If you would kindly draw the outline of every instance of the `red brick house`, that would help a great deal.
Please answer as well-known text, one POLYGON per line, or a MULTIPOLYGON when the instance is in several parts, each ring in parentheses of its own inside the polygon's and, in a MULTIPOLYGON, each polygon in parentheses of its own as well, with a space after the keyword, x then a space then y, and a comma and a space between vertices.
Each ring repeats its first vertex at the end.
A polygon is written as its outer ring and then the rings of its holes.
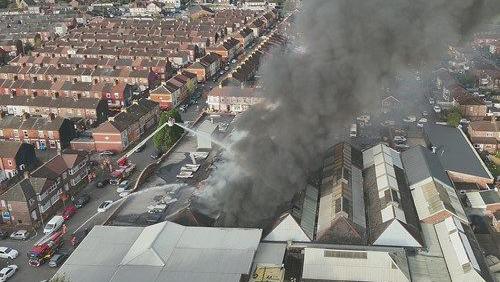
POLYGON ((0 196, 0 209, 4 215, 7 211, 9 217, 2 217, 2 224, 14 225, 33 226, 40 222, 41 218, 46 220, 53 216, 62 205, 63 194, 70 195, 77 193, 82 183, 87 181, 87 177, 90 169, 88 162, 89 156, 86 152, 78 151, 68 151, 57 155, 39 167, 17 183, 12 186, 0 196))
POLYGON ((73 139, 75 135, 75 130, 73 124, 70 120, 52 115, 51 113, 47 118, 41 117, 31 117, 27 114, 25 114, 21 117, 1 114, 0 115, 3 115, 0 121, 0 140, 8 140, 19 141, 33 145, 37 149, 43 150, 47 148, 59 149, 63 149, 69 146, 71 139, 73 139))
POLYGON ((461 92, 453 96, 453 104, 457 106, 463 116, 473 121, 476 120, 482 120, 486 117, 487 111, 487 107, 483 100, 479 97, 466 93, 461 92))
POLYGON ((493 117, 491 121, 482 120, 470 122, 468 126, 468 132, 470 136, 471 141, 476 149, 483 150, 493 154, 495 154, 499 147, 498 147, 500 139, 500 122, 493 117))
POLYGON ((253 33, 252 29, 246 27, 242 29, 234 35, 234 38, 239 41, 240 45, 244 48, 245 48, 251 44, 254 39, 253 33))
POLYGON ((0 152, 0 182, 8 178, 10 178, 25 171, 29 170, 33 168, 37 165, 38 161, 36 157, 34 149, 32 145, 25 143, 18 142, 12 141, 1 141, 0 152))
POLYGON ((187 72, 191 73, 196 74, 198 82, 201 82, 209 79, 213 76, 219 71, 222 57, 218 54, 214 53, 210 53, 199 59, 194 63, 184 69, 187 72))
POLYGON ((240 43, 237 39, 230 37, 221 44, 206 49, 206 52, 212 52, 220 55, 221 56, 223 61, 227 62, 234 58, 238 53, 242 45, 240 43))
POLYGON ((141 99, 130 106, 118 114, 110 118, 95 129, 92 134, 96 151, 106 151, 121 152, 127 148, 132 143, 138 140, 146 130, 152 128, 156 123, 158 119, 160 111, 160 107, 159 104, 151 100, 141 99))
MULTIPOLYGON (((153 101, 157 102, 162 110, 167 110, 173 108, 174 102, 172 102, 177 100, 177 97, 174 97, 175 93, 175 91, 171 92, 172 87, 167 88, 167 84, 163 84, 152 90, 149 94, 149 98, 153 101)), ((178 88, 175 88, 176 91, 178 88)))

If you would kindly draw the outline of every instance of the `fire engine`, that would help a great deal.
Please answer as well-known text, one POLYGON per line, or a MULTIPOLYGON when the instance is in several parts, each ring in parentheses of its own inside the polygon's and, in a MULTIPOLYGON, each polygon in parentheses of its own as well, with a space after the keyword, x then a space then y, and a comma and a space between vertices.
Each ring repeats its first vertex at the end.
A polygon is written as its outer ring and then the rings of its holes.
POLYGON ((29 260, 29 265, 31 266, 38 267, 43 264, 50 259, 61 245, 62 245, 63 241, 64 229, 45 236, 33 246, 33 248, 29 251, 27 255, 29 260))

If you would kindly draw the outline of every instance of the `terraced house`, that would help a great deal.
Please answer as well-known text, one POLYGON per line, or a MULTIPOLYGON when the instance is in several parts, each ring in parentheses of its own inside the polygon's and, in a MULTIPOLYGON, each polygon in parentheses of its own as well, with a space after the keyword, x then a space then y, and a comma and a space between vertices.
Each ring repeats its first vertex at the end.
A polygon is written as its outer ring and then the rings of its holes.
POLYGON ((57 155, 30 173, 24 178, 12 186, 0 196, 0 208, 2 212, 7 212, 11 216, 7 221, 4 217, 4 224, 30 226, 38 224, 42 218, 45 220, 53 216, 58 209, 62 207, 62 202, 78 191, 81 183, 86 181, 90 168, 88 163, 89 157, 87 153, 82 151, 68 151, 57 155))

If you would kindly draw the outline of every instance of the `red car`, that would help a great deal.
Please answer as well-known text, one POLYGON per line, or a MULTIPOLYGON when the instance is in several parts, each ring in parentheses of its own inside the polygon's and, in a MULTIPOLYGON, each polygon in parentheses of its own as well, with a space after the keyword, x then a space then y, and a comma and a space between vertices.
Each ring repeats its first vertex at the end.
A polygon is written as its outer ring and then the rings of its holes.
POLYGON ((77 210, 75 206, 73 205, 69 205, 64 208, 62 215, 64 219, 64 220, 68 220, 75 214, 77 210))

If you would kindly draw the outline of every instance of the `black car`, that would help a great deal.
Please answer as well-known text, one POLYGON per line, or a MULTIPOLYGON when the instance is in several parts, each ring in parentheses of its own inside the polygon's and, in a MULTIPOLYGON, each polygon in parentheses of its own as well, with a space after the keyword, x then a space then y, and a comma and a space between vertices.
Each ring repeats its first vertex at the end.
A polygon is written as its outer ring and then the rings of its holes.
POLYGON ((98 181, 96 185, 97 188, 102 188, 108 185, 110 180, 108 179, 105 179, 98 181))
POLYGON ((162 152, 157 150, 153 152, 150 156, 151 158, 155 160, 159 158, 161 156, 162 152))
POLYGON ((81 208, 87 204, 90 200, 90 196, 87 194, 82 194, 76 198, 74 202, 76 208, 81 208))
POLYGON ((57 267, 61 265, 66 259, 67 257, 67 255, 63 253, 57 253, 53 255, 49 262, 49 267, 57 267))
POLYGON ((2 230, 0 230, 0 239, 5 239, 9 237, 9 234, 6 232, 2 230))
POLYGON ((143 144, 136 149, 135 152, 136 153, 142 152, 146 147, 146 143, 143 144))

